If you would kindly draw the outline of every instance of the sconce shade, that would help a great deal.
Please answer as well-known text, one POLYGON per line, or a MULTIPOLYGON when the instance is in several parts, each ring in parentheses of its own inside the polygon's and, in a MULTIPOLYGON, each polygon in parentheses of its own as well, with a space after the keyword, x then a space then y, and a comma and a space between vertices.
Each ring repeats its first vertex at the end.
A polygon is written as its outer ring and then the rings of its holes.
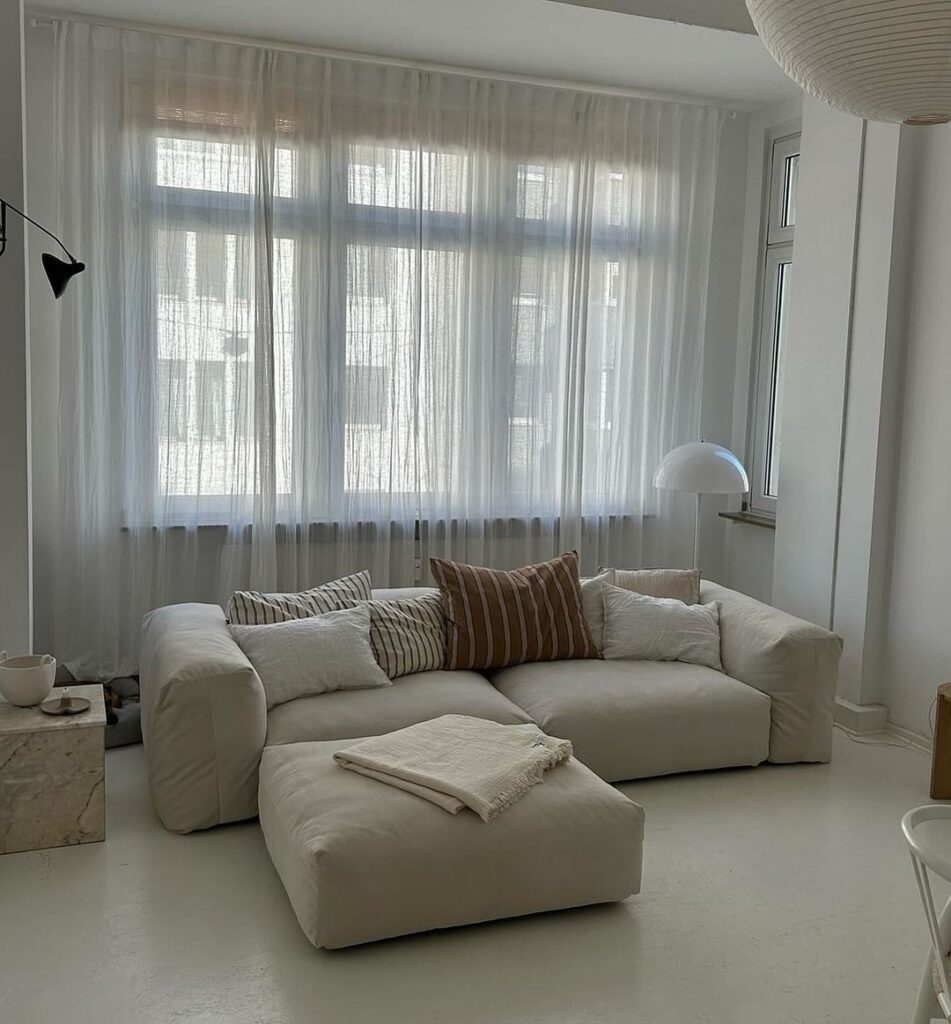
POLYGON ((699 494, 742 494, 749 490, 749 483, 746 471, 737 456, 724 447, 704 440, 684 444, 674 449, 665 456, 655 473, 654 486, 660 489, 699 494))
POLYGON ((48 253, 43 253, 41 259, 47 277, 56 298, 61 297, 72 277, 85 270, 85 264, 78 261, 66 262, 48 253))
POLYGON ((940 124, 951 120, 951 4, 921 0, 745 0, 755 27, 765 46, 790 78, 812 95, 840 109, 869 120, 920 125, 940 124))

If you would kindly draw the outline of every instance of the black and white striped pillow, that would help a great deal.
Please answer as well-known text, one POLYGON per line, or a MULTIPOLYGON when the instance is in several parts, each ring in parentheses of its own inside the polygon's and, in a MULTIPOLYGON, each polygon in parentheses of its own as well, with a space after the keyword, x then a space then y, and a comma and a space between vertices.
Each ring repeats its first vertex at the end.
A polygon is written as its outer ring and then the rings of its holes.
POLYGON ((229 602, 226 613, 228 621, 233 624, 248 625, 271 624, 305 618, 350 607, 357 601, 369 601, 372 595, 370 575, 368 571, 362 571, 299 593, 264 593, 253 591, 240 591, 233 594, 229 602))
POLYGON ((370 601, 370 643, 378 663, 390 679, 413 673, 444 668, 446 655, 446 621, 441 595, 435 593, 413 598, 396 598, 370 601))

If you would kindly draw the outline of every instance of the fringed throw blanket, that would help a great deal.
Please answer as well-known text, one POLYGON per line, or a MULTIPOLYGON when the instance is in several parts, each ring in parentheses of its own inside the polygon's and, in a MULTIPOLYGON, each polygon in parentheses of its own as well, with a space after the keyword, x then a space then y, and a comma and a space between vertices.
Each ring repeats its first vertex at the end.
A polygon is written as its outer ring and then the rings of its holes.
POLYGON ((342 767, 404 790, 429 800, 453 814, 468 806, 487 823, 542 780, 545 771, 567 760, 572 754, 571 742, 546 736, 534 725, 512 726, 460 715, 446 715, 392 733, 364 740, 334 754, 335 761, 342 767))

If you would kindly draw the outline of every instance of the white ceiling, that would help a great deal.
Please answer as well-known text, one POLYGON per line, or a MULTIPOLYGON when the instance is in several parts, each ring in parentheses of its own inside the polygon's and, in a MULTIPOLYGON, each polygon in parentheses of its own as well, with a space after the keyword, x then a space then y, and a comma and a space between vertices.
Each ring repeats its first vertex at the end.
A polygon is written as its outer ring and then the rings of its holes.
POLYGON ((665 0, 556 0, 556 1, 633 15, 637 15, 731 31, 750 33, 756 32, 744 0, 665 0))
POLYGON ((77 0, 68 0, 57 7, 94 15, 176 27, 491 70, 706 97, 750 107, 779 102, 799 91, 780 71, 757 37, 546 0, 319 0, 77 0))

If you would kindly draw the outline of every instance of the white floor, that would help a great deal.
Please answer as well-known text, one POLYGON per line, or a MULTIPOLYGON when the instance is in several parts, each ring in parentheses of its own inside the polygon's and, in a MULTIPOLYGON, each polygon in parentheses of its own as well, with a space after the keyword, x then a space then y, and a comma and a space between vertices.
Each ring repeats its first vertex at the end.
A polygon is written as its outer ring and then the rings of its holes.
POLYGON ((292 1024, 484 1024, 488 1022, 582 1024, 820 1024, 894 1024, 909 1018, 928 941, 908 860, 897 831, 901 812, 928 799, 929 758, 916 750, 858 746, 839 733, 833 765, 760 768, 662 779, 622 787, 647 810, 644 892, 623 904, 484 925, 331 953, 313 950, 299 930, 254 822, 182 837, 164 832, 150 811, 141 746, 113 751, 107 756, 108 838, 104 844, 0 857, 0 1020, 5 1024, 194 1022, 292 1024))

